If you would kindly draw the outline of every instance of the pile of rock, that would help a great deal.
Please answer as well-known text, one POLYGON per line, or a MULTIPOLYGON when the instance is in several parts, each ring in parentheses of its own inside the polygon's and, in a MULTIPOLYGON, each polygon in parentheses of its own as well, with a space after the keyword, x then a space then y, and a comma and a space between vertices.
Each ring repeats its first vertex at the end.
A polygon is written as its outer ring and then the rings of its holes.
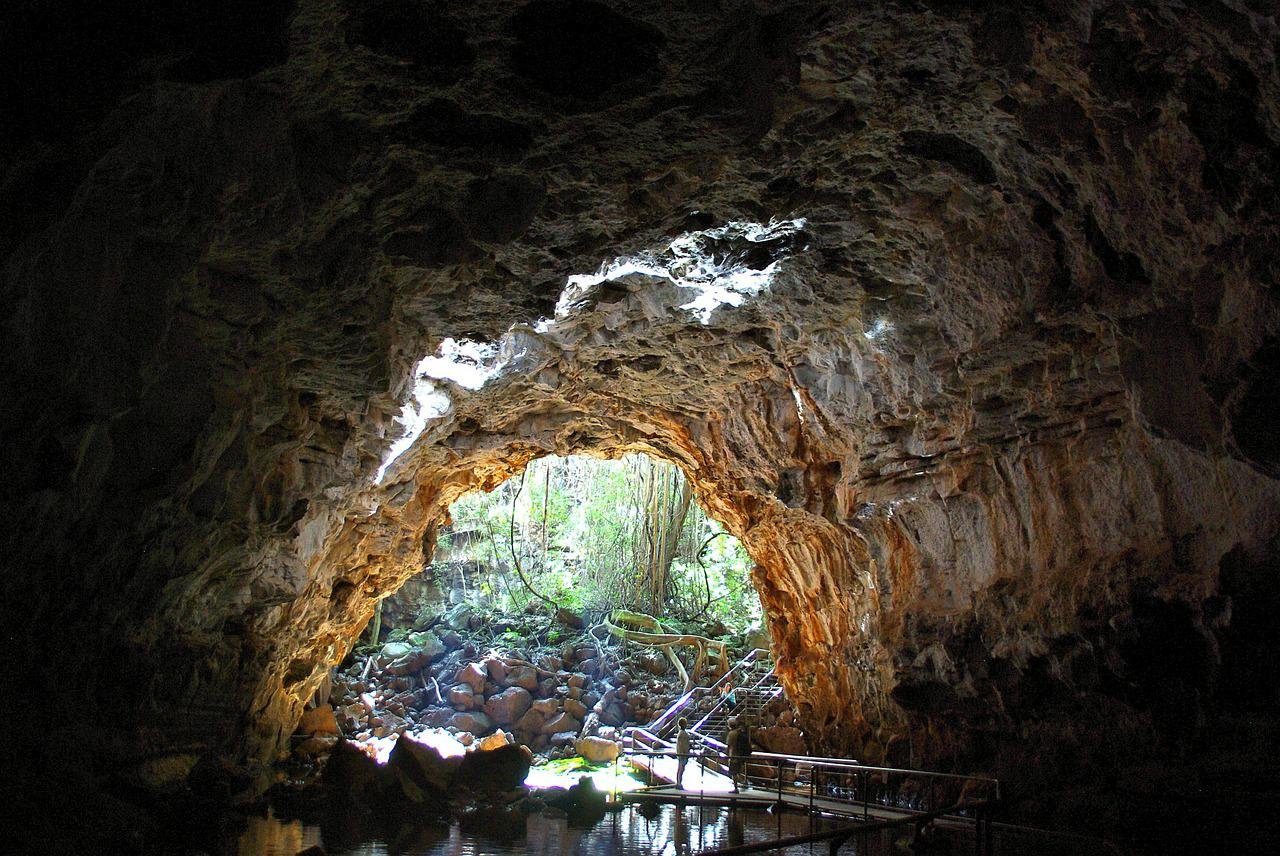
MULTIPOLYGON (((337 730, 356 743, 368 743, 406 732, 416 733, 429 728, 446 730, 467 747, 494 733, 549 758, 567 757, 584 750, 596 757, 611 756, 607 745, 617 740, 624 726, 651 722, 681 691, 663 658, 643 649, 626 656, 617 648, 580 635, 578 640, 552 649, 481 655, 481 650, 493 647, 463 640, 476 618, 472 613, 445 616, 429 631, 420 631, 355 658, 332 679, 330 695, 337 730)), ((323 744, 308 743, 312 753, 323 744)))
POLYGON ((338 741, 324 770, 323 780, 332 797, 343 803, 352 803, 384 815, 407 815, 421 819, 424 812, 458 816, 478 808, 507 806, 523 798, 527 792, 523 784, 533 757, 526 747, 509 744, 498 735, 468 749, 447 732, 429 729, 417 734, 406 732, 394 739, 384 763, 380 764, 357 743, 338 741))

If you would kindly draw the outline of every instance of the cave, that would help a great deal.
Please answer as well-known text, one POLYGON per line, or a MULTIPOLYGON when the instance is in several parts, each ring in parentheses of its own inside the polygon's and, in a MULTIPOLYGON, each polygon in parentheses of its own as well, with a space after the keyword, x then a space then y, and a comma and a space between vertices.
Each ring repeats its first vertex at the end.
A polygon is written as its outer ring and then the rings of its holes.
POLYGON ((706 508, 750 553, 779 679, 815 752, 882 765, 998 775, 1010 819, 1066 830, 1099 829, 1135 852, 1270 851, 1280 836, 1267 803, 1280 724, 1276 621, 1280 520, 1274 414, 1280 230, 1280 25, 1270 2, 732 2, 332 0, 85 5, 59 0, 0 11, 0 51, 8 73, 0 135, 0 295, 4 308, 0 467, 6 691, 26 732, 5 777, 6 803, 31 818, 32 852, 152 852, 166 829, 262 799, 318 687, 354 646, 381 599, 423 568, 455 499, 497 485, 546 455, 648 455, 681 468, 706 508))

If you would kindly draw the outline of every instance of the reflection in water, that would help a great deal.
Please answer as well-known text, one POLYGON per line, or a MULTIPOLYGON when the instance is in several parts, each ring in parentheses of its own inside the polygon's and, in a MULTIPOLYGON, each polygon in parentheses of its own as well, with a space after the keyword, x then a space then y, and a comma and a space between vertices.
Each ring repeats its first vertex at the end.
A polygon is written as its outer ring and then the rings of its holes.
MULTIPOLYGON (((712 807, 663 805, 643 813, 631 804, 588 829, 572 829, 565 819, 535 814, 527 817, 525 835, 514 840, 492 837, 483 830, 465 831, 458 826, 403 826, 391 832, 384 830, 362 839, 350 829, 332 829, 327 820, 323 827, 268 817, 249 819, 234 847, 222 848, 222 856, 292 856, 318 844, 331 856, 501 856, 519 854, 538 856, 651 856, 683 856, 711 848, 772 840, 779 836, 798 835, 838 826, 837 821, 798 814, 712 807)), ((789 849, 788 853, 827 853, 826 843, 789 849)))
POLYGON ((303 850, 321 844, 320 828, 313 826, 307 826, 298 820, 282 821, 275 818, 269 813, 267 817, 252 817, 248 818, 246 827, 240 835, 237 845, 238 854, 269 854, 269 856, 293 856, 303 850))

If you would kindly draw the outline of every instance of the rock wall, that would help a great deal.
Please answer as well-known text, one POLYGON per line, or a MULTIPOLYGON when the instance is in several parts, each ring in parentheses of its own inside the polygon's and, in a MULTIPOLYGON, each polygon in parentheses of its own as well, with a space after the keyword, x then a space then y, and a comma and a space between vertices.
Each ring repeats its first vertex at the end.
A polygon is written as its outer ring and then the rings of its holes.
POLYGON ((1186 715, 1245 681, 1271 693, 1276 675, 1255 661, 1275 640, 1257 603, 1274 602, 1278 499, 1275 412, 1278 139, 1277 22, 1268 4, 922 3, 671 4, 538 0, 524 4, 302 1, 266 5, 272 28, 222 23, 143 39, 134 18, 88 21, 46 46, 39 12, 12 13, 32 76, 3 157, 3 484, 6 638, 26 656, 9 678, 45 698, 73 700, 101 771, 158 788, 217 758, 250 765, 273 760, 328 668, 343 657, 381 596, 420 569, 453 498, 498 484, 540 454, 645 452, 680 464, 707 506, 751 551, 784 682, 809 732, 832 750, 911 763, 1015 764, 1018 746, 1067 746, 1084 710, 1123 736, 1159 725, 1178 735, 1186 715), (114 46, 92 82, 56 64, 79 40, 114 46))

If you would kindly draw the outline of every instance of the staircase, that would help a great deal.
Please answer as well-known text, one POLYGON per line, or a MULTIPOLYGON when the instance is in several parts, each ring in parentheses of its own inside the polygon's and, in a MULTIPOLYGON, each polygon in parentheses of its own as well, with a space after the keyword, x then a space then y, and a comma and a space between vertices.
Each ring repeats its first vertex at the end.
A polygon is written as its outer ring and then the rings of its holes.
POLYGON ((763 668, 742 674, 742 681, 729 692, 721 692, 718 698, 712 698, 713 706, 689 728, 692 733, 724 744, 730 726, 729 721, 735 717, 742 717, 752 725, 760 725, 766 704, 783 693, 772 667, 767 661, 759 660, 754 664, 763 668))
POLYGON ((666 743, 673 740, 679 718, 683 716, 693 723, 688 730, 703 742, 722 747, 729 728, 728 721, 735 716, 744 716, 753 724, 759 724, 767 704, 784 692, 776 679, 768 650, 755 648, 710 687, 696 687, 682 696, 656 720, 643 730, 666 743))

